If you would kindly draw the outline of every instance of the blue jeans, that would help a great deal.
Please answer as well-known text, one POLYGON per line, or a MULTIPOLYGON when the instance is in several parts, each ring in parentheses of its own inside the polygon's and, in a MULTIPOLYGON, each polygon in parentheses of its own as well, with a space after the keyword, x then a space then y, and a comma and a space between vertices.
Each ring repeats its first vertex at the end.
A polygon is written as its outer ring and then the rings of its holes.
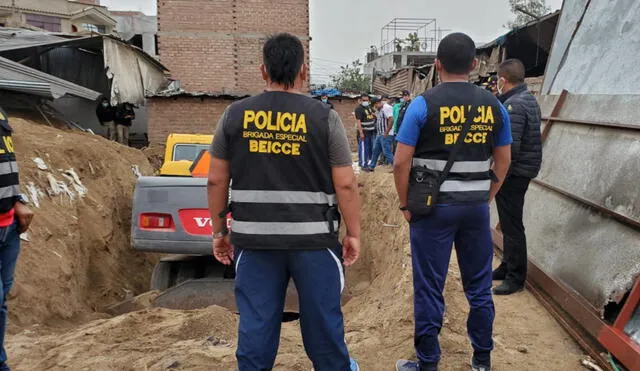
POLYGON ((437 206, 428 217, 412 219, 410 227, 414 289, 415 343, 418 360, 426 366, 438 364, 441 353, 438 338, 442 325, 445 306, 443 292, 453 244, 455 244, 464 292, 470 306, 470 311, 467 323, 467 330, 474 352, 474 356, 479 363, 490 365, 490 354, 493 348, 492 329, 495 313, 491 290, 493 249, 490 229, 489 204, 483 204, 437 206))
POLYGON ((373 169, 376 167, 380 154, 383 153, 387 162, 393 164, 394 159, 392 151, 393 143, 393 136, 388 136, 378 135, 375 139, 375 143, 373 149, 373 153, 372 158, 369 164, 369 168, 373 169))
POLYGON ((0 308, 0 344, 1 348, 0 357, 0 371, 8 370, 4 364, 7 360, 7 355, 4 346, 4 338, 6 330, 7 318, 8 310, 6 304, 6 300, 13 285, 14 274, 17 260, 20 249, 20 242, 17 219, 14 223, 7 227, 0 228, 0 271, 1 287, 0 297, 2 304, 0 308))
POLYGON ((299 295, 300 323, 304 347, 316 371, 350 371, 350 360, 345 341, 344 326, 340 300, 344 282, 341 245, 337 245, 333 249, 307 250, 251 250, 235 248, 236 280, 235 284, 236 304, 240 314, 238 346, 236 354, 239 371, 259 371, 272 370, 278 350, 282 318, 287 288, 291 277, 299 295))
POLYGON ((367 167, 367 166, 371 160, 374 146, 374 143, 376 139, 376 135, 375 131, 364 131, 364 140, 361 141, 362 151, 362 156, 360 157, 362 161, 360 165, 362 167, 367 167))

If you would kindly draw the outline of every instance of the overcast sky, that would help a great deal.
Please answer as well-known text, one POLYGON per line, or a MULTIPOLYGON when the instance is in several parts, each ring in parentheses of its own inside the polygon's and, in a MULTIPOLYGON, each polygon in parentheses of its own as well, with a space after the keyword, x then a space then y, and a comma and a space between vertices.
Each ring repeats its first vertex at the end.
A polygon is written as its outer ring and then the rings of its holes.
MULTIPOLYGON (((348 63, 358 58, 362 60, 370 45, 380 46, 381 38, 380 29, 394 18, 410 17, 415 18, 435 18, 439 27, 467 33, 478 43, 489 42, 508 30, 502 26, 514 18, 509 9, 507 0, 375 0, 310 0, 311 46, 312 82, 323 82, 343 64, 348 63)), ((101 3, 115 10, 139 10, 151 15, 156 13, 156 0, 102 0, 101 3)), ((560 9, 563 0, 547 0, 547 4, 554 10, 560 9)), ((405 37, 408 31, 404 31, 400 38, 405 37)), ((283 19, 283 29, 287 21, 283 19)))

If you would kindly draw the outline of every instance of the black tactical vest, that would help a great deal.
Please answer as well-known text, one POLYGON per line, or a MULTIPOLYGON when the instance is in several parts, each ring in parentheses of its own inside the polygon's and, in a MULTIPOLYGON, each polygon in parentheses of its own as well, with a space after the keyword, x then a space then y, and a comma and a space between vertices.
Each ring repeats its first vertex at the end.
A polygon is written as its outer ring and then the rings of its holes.
POLYGON ((282 92, 267 92, 232 104, 228 111, 224 131, 228 141, 232 181, 231 200, 232 221, 231 226, 231 239, 235 246, 248 249, 317 249, 332 247, 338 243, 339 216, 329 161, 329 132, 328 119, 330 108, 321 102, 302 95, 282 92))
POLYGON ((9 126, 7 114, 0 108, 0 213, 7 213, 13 208, 17 198, 20 194, 18 165, 16 161, 15 150, 12 138, 13 129, 9 126))
POLYGON ((451 83, 443 83, 425 92, 423 96, 427 104, 427 121, 421 132, 413 160, 414 166, 421 165, 436 171, 442 171, 445 167, 452 148, 462 130, 463 123, 471 126, 449 175, 441 185, 438 204, 458 204, 488 202, 492 177, 490 170, 495 137, 502 128, 503 122, 499 101, 489 92, 474 85, 462 82, 451 83))

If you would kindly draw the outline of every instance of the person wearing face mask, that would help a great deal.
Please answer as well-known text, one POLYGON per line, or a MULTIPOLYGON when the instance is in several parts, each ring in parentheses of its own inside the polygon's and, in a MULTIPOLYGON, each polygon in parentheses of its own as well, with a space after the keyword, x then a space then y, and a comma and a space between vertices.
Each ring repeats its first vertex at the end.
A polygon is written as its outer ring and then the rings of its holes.
POLYGON ((363 169, 367 168, 368 165, 371 160, 376 133, 376 125, 375 125, 377 117, 375 112, 370 103, 370 97, 366 94, 362 94, 361 98, 362 102, 356 109, 355 113, 358 129, 358 135, 360 139, 359 152, 359 166, 363 169))
POLYGON ((96 109, 96 114, 101 125, 106 126, 107 132, 107 139, 114 141, 116 140, 115 112, 115 108, 111 106, 109 101, 105 96, 98 105, 96 109))
POLYGON ((523 222, 523 212, 525 195, 531 180, 539 174, 542 158, 542 145, 540 125, 541 119, 541 113, 540 108, 533 94, 529 91, 525 82, 525 68, 521 61, 514 59, 510 59, 503 62, 498 69, 497 89, 499 94, 498 98, 508 110, 511 121, 513 144, 511 148, 512 163, 504 183, 502 187, 496 196, 496 202, 501 228, 504 238, 504 255, 502 263, 493 273, 493 280, 503 280, 502 284, 493 289, 495 295, 510 295, 523 289, 527 273, 527 251, 525 229, 523 222))
POLYGON ((321 97, 321 101, 326 104, 332 109, 334 109, 334 108, 333 104, 329 101, 329 98, 327 94, 323 94, 321 97))

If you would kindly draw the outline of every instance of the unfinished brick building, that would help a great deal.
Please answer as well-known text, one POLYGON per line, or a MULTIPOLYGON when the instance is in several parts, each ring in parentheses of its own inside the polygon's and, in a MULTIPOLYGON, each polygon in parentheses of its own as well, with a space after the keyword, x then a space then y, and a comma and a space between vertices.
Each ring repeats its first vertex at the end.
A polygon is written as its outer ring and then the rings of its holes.
POLYGON ((180 81, 183 93, 149 98, 149 114, 148 133, 150 142, 155 144, 162 143, 170 132, 189 133, 211 133, 225 108, 235 99, 260 92, 265 86, 258 70, 262 59, 262 45, 268 36, 278 32, 289 32, 299 37, 309 52, 309 0, 158 0, 158 52, 161 62, 170 69, 173 78, 180 81))

